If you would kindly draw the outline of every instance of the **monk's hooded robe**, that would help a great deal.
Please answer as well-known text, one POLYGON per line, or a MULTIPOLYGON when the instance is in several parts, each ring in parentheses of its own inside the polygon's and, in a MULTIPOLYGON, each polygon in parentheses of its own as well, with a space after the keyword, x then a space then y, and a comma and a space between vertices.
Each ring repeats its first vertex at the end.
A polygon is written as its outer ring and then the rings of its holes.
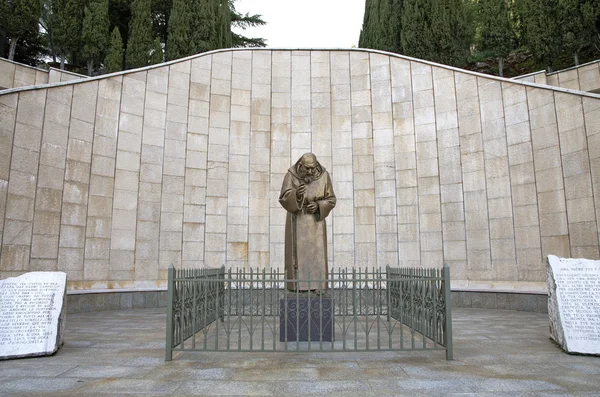
MULTIPOLYGON (((296 164, 288 170, 283 182, 279 202, 287 211, 285 234, 285 273, 287 279, 308 280, 326 280, 328 272, 327 255, 327 236, 325 219, 336 205, 336 199, 329 174, 321 165, 317 164, 316 174, 311 181, 303 179, 300 175, 300 159, 296 164), (318 205, 317 213, 309 214, 306 209, 307 204, 315 201, 318 205), (298 199, 295 190, 304 183, 306 187, 305 194, 298 199)), ((292 291, 327 290, 327 283, 300 281, 299 283, 287 282, 287 288, 292 291)))

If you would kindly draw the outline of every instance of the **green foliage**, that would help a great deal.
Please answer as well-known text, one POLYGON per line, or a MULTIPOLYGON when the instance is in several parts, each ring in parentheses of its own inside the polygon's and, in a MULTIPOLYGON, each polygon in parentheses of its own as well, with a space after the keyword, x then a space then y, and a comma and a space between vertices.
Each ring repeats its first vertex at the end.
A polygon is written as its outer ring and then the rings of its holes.
POLYGON ((109 35, 108 0, 92 0, 87 8, 85 8, 85 13, 82 30, 82 41, 83 45, 82 54, 88 65, 88 75, 92 76, 93 65, 101 60, 107 50, 109 35))
POLYGON ((127 69, 142 67, 148 65, 150 53, 152 49, 153 38, 152 29, 151 9, 149 1, 145 0, 134 0, 132 6, 132 18, 129 25, 129 38, 127 44, 125 63, 127 69))
POLYGON ((598 17, 599 5, 600 1, 588 0, 590 1, 572 0, 559 0, 558 4, 559 8, 559 19, 561 28, 563 45, 564 49, 572 54, 576 65, 579 65, 579 54, 586 44, 594 43, 598 34, 595 24, 598 17))
POLYGON ((150 57, 150 62, 148 62, 152 65, 160 63, 164 62, 163 61, 163 53, 162 44, 159 37, 157 36, 154 41, 154 43, 152 53, 150 57))
POLYGON ((194 17, 191 21, 190 38, 195 53, 201 53, 214 49, 213 41, 216 34, 216 22, 215 9, 213 0, 190 0, 191 12, 194 17))
POLYGON ((33 34, 36 35, 37 31, 38 22, 41 12, 41 4, 39 0, 16 0, 8 1, 4 0, 0 6, 0 30, 9 38, 10 42, 9 59, 13 61, 18 41, 24 36, 33 34))
POLYGON ((168 27, 167 51, 166 56, 167 60, 172 60, 185 57, 194 53, 193 43, 190 40, 190 34, 191 20, 190 9, 188 0, 173 0, 173 6, 171 10, 168 27))
POLYGON ((231 14, 228 0, 215 0, 216 29, 216 33, 214 42, 214 49, 223 48, 228 48, 232 46, 231 21, 231 14))
POLYGON ((404 0, 401 20, 402 24, 401 40, 402 46, 402 53, 406 55, 418 58, 432 60, 435 56, 435 46, 433 40, 431 22, 432 0, 404 0))
POLYGON ((52 12, 51 23, 53 27, 53 39, 56 51, 61 56, 61 68, 64 68, 64 63, 67 56, 74 58, 74 54, 81 46, 81 35, 83 19, 83 9, 81 0, 52 0, 52 12))
POLYGON ((110 44, 104 64, 106 73, 110 73, 120 71, 123 69, 123 43, 118 27, 115 27, 112 32, 110 40, 110 44))
POLYGON ((132 16, 131 8, 132 4, 130 0, 109 0, 109 10, 110 30, 112 33, 114 27, 118 27, 123 43, 127 43, 129 36, 129 24, 131 20, 132 16))
POLYGON ((462 0, 433 0, 431 12, 431 36, 433 39, 433 45, 434 51, 429 59, 445 64, 456 66, 462 66, 466 65, 469 55, 471 39, 470 33, 462 0))
POLYGON ((519 11, 521 15, 522 32, 521 36, 523 43, 531 52, 534 58, 540 66, 546 66, 551 71, 555 60, 558 56, 560 52, 562 43, 562 36, 558 8, 558 0, 519 0, 519 11))
POLYGON ((477 21, 480 27, 478 42, 478 50, 488 52, 493 56, 499 59, 499 75, 503 76, 503 61, 516 47, 516 36, 514 32, 507 5, 505 0, 479 0, 479 7, 477 11, 477 21))
MULTIPOLYGON (((250 27, 262 26, 266 24, 261 15, 256 14, 254 15, 237 13, 232 3, 230 3, 231 17, 231 26, 243 29, 250 27)), ((232 39, 232 47, 238 48, 241 47, 266 47, 265 39, 261 38, 249 38, 239 34, 232 32, 231 31, 232 39)))

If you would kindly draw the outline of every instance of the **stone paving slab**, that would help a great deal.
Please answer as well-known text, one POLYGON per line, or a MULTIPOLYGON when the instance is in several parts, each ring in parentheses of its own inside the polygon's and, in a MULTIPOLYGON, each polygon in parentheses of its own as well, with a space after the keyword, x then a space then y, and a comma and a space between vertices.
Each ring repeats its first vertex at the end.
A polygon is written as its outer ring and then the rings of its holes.
POLYGON ((172 362, 164 362, 165 309, 143 309, 68 315, 64 346, 55 356, 0 361, 0 396, 96 396, 100 397, 169 395, 174 396, 345 396, 494 396, 519 397, 600 396, 600 357, 566 355, 549 338, 547 314, 481 309, 459 308, 454 310, 455 361, 446 361, 444 351, 329 353, 325 352, 245 353, 176 352, 172 362))

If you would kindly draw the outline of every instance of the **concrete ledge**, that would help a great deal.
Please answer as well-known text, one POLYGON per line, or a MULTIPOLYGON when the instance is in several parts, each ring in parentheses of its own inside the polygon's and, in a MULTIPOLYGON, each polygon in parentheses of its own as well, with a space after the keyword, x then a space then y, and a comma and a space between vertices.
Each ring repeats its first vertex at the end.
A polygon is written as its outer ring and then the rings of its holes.
POLYGON ((548 313, 548 296, 543 294, 506 293, 504 292, 480 292, 452 291, 452 301, 453 307, 478 308, 505 310, 512 310, 529 312, 548 313))
MULTIPOLYGON (((67 294, 67 314, 80 313, 147 308, 161 308, 166 307, 167 297, 167 291, 159 290, 155 291, 139 291, 78 294, 67 294)), ((547 313, 547 295, 497 292, 478 292, 452 291, 452 307, 479 308, 506 310, 512 310, 530 312, 547 313)))
POLYGON ((78 313, 96 312, 105 311, 134 309, 151 308, 159 308, 166 307, 167 297, 167 291, 163 290, 159 291, 116 292, 99 293, 77 294, 67 294, 67 313, 71 314, 78 313))

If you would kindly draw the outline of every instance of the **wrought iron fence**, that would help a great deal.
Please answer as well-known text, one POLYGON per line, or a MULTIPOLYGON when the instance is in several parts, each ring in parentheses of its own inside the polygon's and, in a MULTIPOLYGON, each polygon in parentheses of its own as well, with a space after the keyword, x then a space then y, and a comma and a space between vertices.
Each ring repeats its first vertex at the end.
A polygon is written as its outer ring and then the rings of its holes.
POLYGON ((372 269, 362 268, 330 270, 327 280, 314 279, 296 280, 286 279, 283 271, 277 270, 229 269, 178 269, 169 268, 165 360, 170 361, 174 351, 295 351, 326 351, 331 352, 417 350, 446 350, 446 359, 453 359, 449 266, 440 269, 418 269, 400 268, 372 269), (308 282, 308 291, 287 291, 285 287, 288 282, 308 282), (324 283, 329 287, 324 291, 312 290, 311 285, 320 286, 324 283))

